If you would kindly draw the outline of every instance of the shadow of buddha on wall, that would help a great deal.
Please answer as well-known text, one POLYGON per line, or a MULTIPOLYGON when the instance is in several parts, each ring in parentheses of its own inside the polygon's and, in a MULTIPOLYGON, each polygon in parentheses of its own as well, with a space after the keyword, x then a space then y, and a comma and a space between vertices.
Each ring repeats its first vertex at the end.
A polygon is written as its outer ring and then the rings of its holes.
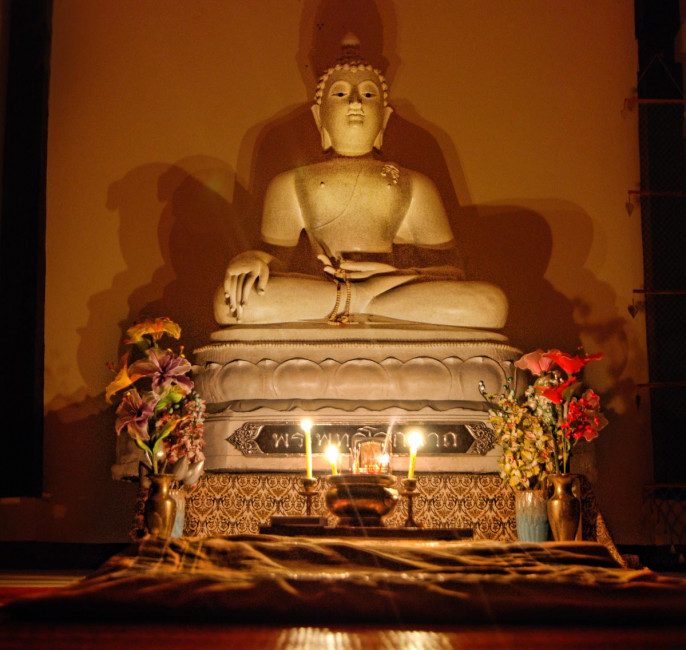
MULTIPOLYGON (((189 347, 199 346, 213 326, 206 299, 222 276, 222 268, 233 255, 247 248, 260 247, 259 228, 265 191, 270 181, 282 171, 326 160, 308 102, 253 127, 243 138, 233 192, 215 193, 213 176, 222 173, 220 161, 208 162, 205 170, 193 171, 201 157, 188 158, 191 163, 178 162, 158 177, 157 198, 165 204, 160 216, 159 239, 166 266, 155 273, 155 278, 168 278, 161 299, 145 302, 150 288, 140 287, 131 297, 131 320, 143 312, 149 315, 167 314, 186 325, 184 333, 190 335, 189 347), (247 189, 236 178, 249 178, 247 189)), ((395 112, 390 118, 380 157, 423 173, 435 183, 445 207, 462 259, 454 258, 455 267, 464 264, 468 279, 490 282, 502 288, 509 299, 511 315, 519 322, 512 331, 510 317, 505 334, 532 331, 521 317, 535 315, 538 328, 546 329, 546 316, 529 307, 536 302, 549 306, 559 321, 551 335, 576 342, 570 304, 543 277, 552 249, 550 228, 541 215, 514 205, 501 209, 483 209, 470 205, 467 185, 453 144, 439 128, 424 122, 405 101, 400 103, 412 119, 395 112), (451 164, 449 170, 444 152, 448 145, 451 164), (458 200, 453 178, 462 195, 458 200)), ((364 55, 375 65, 388 67, 389 82, 400 63, 395 53, 395 17, 392 3, 349 0, 338 2, 304 2, 299 47, 296 60, 310 95, 318 71, 339 53, 341 35, 354 29, 363 41, 364 55)), ((297 247, 281 251, 286 267, 302 273, 321 274, 321 265, 313 258, 309 242, 303 236, 297 247)), ((120 212, 123 218, 139 211, 126 205, 123 197, 120 212)), ((121 189, 135 200, 138 191, 135 181, 132 189, 121 189)), ((390 103, 394 104, 391 86, 390 103)))
MULTIPOLYGON (((158 177, 157 197, 165 205, 160 216, 159 240, 166 266, 155 273, 157 279, 167 278, 162 297, 145 303, 152 287, 141 287, 131 295, 131 319, 142 313, 153 315, 165 313, 187 325, 184 332, 192 336, 188 347, 199 345, 213 326, 206 300, 222 277, 222 268, 230 258, 246 248, 260 248, 259 228, 265 191, 270 181, 282 171, 326 160, 308 102, 251 129, 243 138, 233 192, 214 192, 215 175, 226 176, 219 161, 209 161, 200 173, 192 170, 202 165, 201 157, 189 158, 190 164, 179 161, 158 177), (249 178, 246 189, 236 179, 249 178)), ((514 205, 501 209, 472 207, 459 159, 448 135, 422 120, 405 102, 400 102, 411 119, 396 112, 390 118, 380 157, 423 173, 434 181, 445 207, 462 259, 454 258, 455 267, 464 264, 468 279, 490 282, 502 288, 509 299, 511 315, 518 318, 514 331, 511 317, 504 333, 532 331, 520 316, 535 315, 538 328, 546 329, 546 317, 530 306, 536 302, 547 305, 559 320, 552 335, 576 342, 570 304, 543 277, 552 249, 550 228, 541 215, 514 205), (449 170, 444 152, 446 145, 452 162, 449 170), (459 200, 452 179, 460 189, 459 200)), ((304 2, 301 26, 300 47, 296 57, 299 70, 311 94, 317 72, 339 53, 341 34, 354 29, 363 40, 364 54, 374 65, 388 66, 389 81, 400 64, 395 52, 395 17, 392 3, 348 0, 339 2, 304 2)), ((321 274, 321 265, 313 258, 308 240, 303 236, 297 247, 281 251, 286 267, 304 273, 321 274)), ((136 182, 123 179, 116 184, 135 201, 139 189, 136 182)), ((140 212, 123 197, 120 208, 122 219, 140 212)))

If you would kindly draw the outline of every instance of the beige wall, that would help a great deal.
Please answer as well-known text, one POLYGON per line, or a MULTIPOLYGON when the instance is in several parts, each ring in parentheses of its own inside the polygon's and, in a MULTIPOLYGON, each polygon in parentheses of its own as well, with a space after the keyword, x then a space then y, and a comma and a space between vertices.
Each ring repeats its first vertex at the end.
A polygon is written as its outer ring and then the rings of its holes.
POLYGON ((55 0, 49 132, 45 397, 46 426, 45 499, 3 501, 1 538, 67 541, 125 541, 136 488, 109 480, 109 467, 114 458, 113 413, 104 402, 103 389, 110 377, 104 362, 116 360, 122 331, 138 314, 167 315, 181 322, 189 349, 204 342, 213 327, 209 301, 229 256, 255 242, 256 215, 264 185, 273 173, 316 155, 317 139, 307 111, 317 57, 348 28, 357 32, 372 59, 388 61, 394 114, 386 136, 387 156, 431 175, 442 191, 470 276, 499 282, 511 299, 511 317, 506 333, 523 351, 542 346, 605 352, 605 360, 590 369, 591 383, 603 394, 611 424, 584 456, 587 466, 595 455, 598 471, 588 470, 613 533, 620 543, 652 542, 641 502, 641 486, 651 480, 651 445, 645 399, 637 410, 635 384, 646 379, 644 320, 627 315, 633 289, 642 286, 640 213, 626 213, 627 190, 637 188, 639 177, 636 113, 622 113, 623 99, 631 95, 637 68, 631 0, 553 3, 548 0, 381 0, 377 2, 289 0, 126 0, 106 3, 89 0, 55 0))

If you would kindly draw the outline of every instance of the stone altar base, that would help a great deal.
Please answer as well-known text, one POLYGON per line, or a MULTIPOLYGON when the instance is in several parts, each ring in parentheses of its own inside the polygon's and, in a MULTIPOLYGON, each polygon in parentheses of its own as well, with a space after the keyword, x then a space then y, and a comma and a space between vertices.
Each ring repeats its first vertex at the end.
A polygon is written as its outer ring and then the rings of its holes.
POLYGON ((315 471, 331 468, 322 453, 329 442, 340 446, 342 470, 346 470, 351 442, 362 437, 384 438, 390 427, 393 445, 392 470, 406 472, 408 460, 406 434, 418 428, 426 439, 417 464, 422 471, 495 472, 498 453, 493 447, 493 434, 487 422, 487 406, 478 389, 482 380, 489 392, 499 392, 515 373, 513 362, 522 355, 499 334, 480 330, 413 325, 367 320, 356 325, 332 326, 326 323, 300 323, 287 326, 234 326, 213 333, 212 343, 195 351, 194 377, 196 388, 208 404, 205 428, 206 471, 303 471, 305 446, 300 421, 306 417, 313 421, 312 438, 315 471))

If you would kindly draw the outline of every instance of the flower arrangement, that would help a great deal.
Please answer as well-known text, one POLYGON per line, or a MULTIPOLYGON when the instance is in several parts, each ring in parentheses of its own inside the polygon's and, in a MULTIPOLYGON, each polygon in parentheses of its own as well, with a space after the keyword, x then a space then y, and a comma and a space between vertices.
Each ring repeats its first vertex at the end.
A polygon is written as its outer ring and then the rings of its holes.
POLYGON ((486 394, 484 385, 481 381, 480 390, 489 403, 489 422, 493 426, 496 443, 500 444, 502 451, 498 464, 501 478, 514 490, 524 490, 540 488, 546 474, 553 471, 553 437, 543 421, 530 406, 528 400, 520 402, 515 395, 514 390, 506 387, 505 392, 499 395, 486 394))
POLYGON ((493 427, 496 440, 504 451, 499 461, 500 476, 514 489, 533 489, 540 486, 545 474, 568 473, 572 449, 582 438, 590 442, 607 423, 600 410, 599 396, 591 389, 583 390, 578 375, 587 364, 602 357, 602 353, 572 356, 556 349, 545 351, 539 349, 523 356, 515 363, 515 367, 531 372, 537 378, 525 390, 523 397, 518 398, 511 386, 499 395, 486 394, 484 383, 480 381, 480 391, 489 404, 489 421, 493 427))
POLYGON ((108 364, 111 370, 116 373, 115 379, 106 387, 106 400, 111 404, 114 396, 125 390, 116 411, 117 419, 115 425, 117 436, 126 431, 144 452, 146 461, 153 474, 171 472, 179 482, 192 486, 201 473, 204 462, 204 448, 203 430, 205 403, 195 390, 193 382, 189 376, 191 365, 184 355, 182 345, 178 353, 160 347, 160 341, 165 335, 179 340, 181 333, 180 326, 167 318, 145 319, 135 324, 127 330, 125 344, 130 347, 121 358, 118 367, 108 364))

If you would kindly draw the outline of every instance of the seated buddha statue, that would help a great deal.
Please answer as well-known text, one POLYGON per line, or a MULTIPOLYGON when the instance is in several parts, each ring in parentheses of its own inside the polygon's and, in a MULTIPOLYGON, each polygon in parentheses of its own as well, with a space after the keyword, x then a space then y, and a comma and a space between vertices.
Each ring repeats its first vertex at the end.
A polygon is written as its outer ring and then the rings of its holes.
POLYGON ((215 318, 220 325, 267 324, 303 321, 324 321, 337 325, 374 319, 457 327, 496 329, 505 326, 508 300, 495 285, 462 279, 461 271, 445 261, 456 244, 443 203, 433 182, 423 174, 380 159, 384 131, 392 111, 387 100, 387 85, 382 73, 359 56, 359 42, 350 35, 344 39, 341 58, 320 77, 312 111, 327 158, 324 162, 302 166, 278 175, 270 182, 265 197, 261 225, 261 238, 273 249, 296 246, 304 230, 322 269, 319 276, 277 272, 278 256, 264 250, 247 250, 231 260, 214 302, 215 318), (392 264, 394 247, 414 247, 423 263, 399 269, 392 264))

